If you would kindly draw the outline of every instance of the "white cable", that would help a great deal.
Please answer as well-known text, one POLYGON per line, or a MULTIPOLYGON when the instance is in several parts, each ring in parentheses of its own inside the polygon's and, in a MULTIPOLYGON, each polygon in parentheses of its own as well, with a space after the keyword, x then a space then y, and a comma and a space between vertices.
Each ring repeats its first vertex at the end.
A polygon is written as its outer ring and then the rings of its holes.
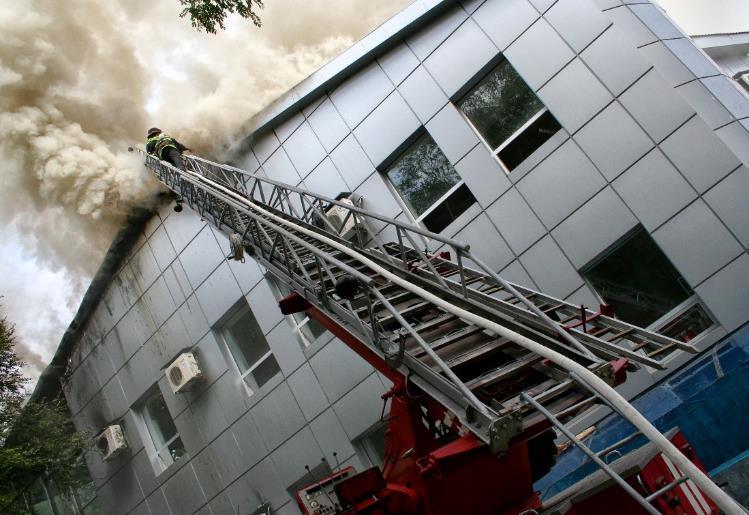
POLYGON ((334 240, 284 219, 260 207, 252 201, 196 173, 188 171, 188 173, 229 195, 275 221, 316 239, 352 257, 387 279, 452 314, 503 337, 553 362, 563 368, 578 375, 597 393, 609 402, 664 454, 669 458, 717 504, 719 508, 729 515, 746 515, 747 511, 718 486, 702 471, 684 455, 642 415, 612 387, 585 367, 561 354, 503 326, 458 307, 394 274, 376 263, 364 255, 334 240))

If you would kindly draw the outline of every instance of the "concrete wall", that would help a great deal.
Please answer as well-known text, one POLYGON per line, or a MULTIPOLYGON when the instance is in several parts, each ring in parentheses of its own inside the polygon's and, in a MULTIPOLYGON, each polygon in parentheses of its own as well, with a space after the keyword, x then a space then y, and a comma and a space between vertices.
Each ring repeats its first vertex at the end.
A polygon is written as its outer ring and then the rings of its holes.
MULTIPOLYGON (((474 251, 507 278, 588 306, 598 302, 578 271, 639 223, 650 233, 719 323, 696 342, 704 349, 746 322, 749 267, 746 199, 749 195, 749 157, 735 151, 749 142, 746 130, 749 103, 731 95, 721 82, 699 77, 709 70, 685 66, 675 53, 659 54, 669 41, 684 39, 655 6, 640 1, 631 5, 613 0, 487 0, 450 4, 440 17, 371 58, 367 65, 338 86, 294 109, 257 138, 240 163, 243 168, 332 196, 344 190, 363 194, 366 208, 405 220, 410 216, 383 178, 381 167, 420 129, 429 132, 479 201, 442 232, 471 244, 474 251), (503 53, 565 128, 508 175, 453 104, 469 82, 503 53)), ((93 452, 88 460, 100 497, 112 513, 250 513, 265 499, 281 514, 297 511, 285 489, 325 456, 362 467, 364 456, 351 444, 378 421, 386 383, 339 341, 325 336, 303 350, 296 340, 257 264, 227 262, 228 241, 189 210, 176 214, 165 208, 149 225, 112 284, 73 355, 65 391, 78 426, 96 432, 112 421, 123 423, 132 452, 106 464, 93 452), (243 297, 252 309, 283 372, 251 396, 244 390, 238 373, 214 331, 217 322, 243 297), (163 393, 189 455, 157 476, 150 461, 137 405, 155 383, 163 393), (208 379, 196 392, 173 396, 160 369, 182 348, 195 349, 208 379)), ((643 372, 632 384, 631 395, 660 378, 643 372)))

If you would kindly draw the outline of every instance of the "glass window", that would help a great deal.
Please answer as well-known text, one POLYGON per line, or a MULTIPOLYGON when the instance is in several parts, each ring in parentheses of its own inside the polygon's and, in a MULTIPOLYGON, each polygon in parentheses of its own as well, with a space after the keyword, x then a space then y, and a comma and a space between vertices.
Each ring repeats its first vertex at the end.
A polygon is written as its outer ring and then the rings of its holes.
POLYGON ((280 368, 272 352, 262 331, 249 307, 245 305, 224 324, 221 334, 236 365, 251 392, 255 391, 261 387, 280 372, 280 368))
POLYGON ((713 322, 696 300, 690 287, 645 230, 641 228, 618 243, 601 258, 581 272, 588 282, 607 304, 612 306, 617 317, 630 323, 643 327, 652 326, 670 336, 687 341, 711 326, 713 322))
POLYGON ((157 391, 145 401, 142 411, 142 416, 154 447, 156 460, 163 471, 170 465, 185 455, 185 449, 161 393, 157 391))
MULTIPOLYGON (((319 323, 308 316, 304 312, 291 314, 285 317, 291 326, 294 334, 297 338, 303 348, 306 348, 326 332, 326 329, 319 323)), ((291 289, 278 281, 272 276, 266 276, 273 291, 279 299, 291 293, 291 289)))
POLYGON ((380 423, 366 432, 358 441, 358 445, 371 464, 374 466, 382 467, 385 455, 387 423, 380 423))
POLYGON ((414 217, 432 231, 437 232, 441 231, 458 216, 475 202, 475 199, 458 174, 429 134, 423 134, 412 146, 408 148, 386 172, 388 178, 414 217))
POLYGON ((467 93, 459 103, 460 108, 489 146, 509 170, 513 169, 558 131, 562 127, 548 111, 543 104, 517 73, 507 60, 503 60, 467 93))

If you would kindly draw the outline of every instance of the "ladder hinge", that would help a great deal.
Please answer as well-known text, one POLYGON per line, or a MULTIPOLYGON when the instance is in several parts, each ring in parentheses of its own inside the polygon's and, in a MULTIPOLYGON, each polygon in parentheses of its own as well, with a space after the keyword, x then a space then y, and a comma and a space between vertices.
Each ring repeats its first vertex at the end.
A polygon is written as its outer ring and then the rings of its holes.
POLYGON ((497 419, 490 424, 489 429, 490 449, 494 454, 504 453, 508 448, 510 440, 522 432, 522 417, 519 411, 514 411, 497 419))

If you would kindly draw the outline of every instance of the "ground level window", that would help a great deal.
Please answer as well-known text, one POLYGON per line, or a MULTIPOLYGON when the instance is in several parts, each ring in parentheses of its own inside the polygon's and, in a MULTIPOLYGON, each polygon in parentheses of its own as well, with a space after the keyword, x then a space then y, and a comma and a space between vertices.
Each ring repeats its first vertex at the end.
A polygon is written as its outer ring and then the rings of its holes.
POLYGON ((508 61, 503 60, 463 97, 458 106, 494 153, 510 172, 562 128, 536 95, 517 73, 508 61))
POLYGON ((612 306, 617 317, 632 324, 657 330, 669 336, 685 341, 690 340, 708 328, 714 323, 698 301, 690 287, 646 231, 641 227, 608 250, 593 263, 580 272, 584 278, 608 305, 612 306))
POLYGON ((271 350, 263 333, 252 312, 246 303, 223 324, 220 332, 235 363, 246 384, 250 391, 254 392, 280 373, 280 368, 271 350))
POLYGON ((429 134, 424 134, 400 156, 386 172, 387 177, 415 219, 433 232, 440 232, 476 201, 474 197, 457 172, 429 134))
POLYGON ((144 403, 141 414, 154 448, 154 460, 162 471, 185 455, 185 449, 179 434, 160 391, 155 391, 144 403))

